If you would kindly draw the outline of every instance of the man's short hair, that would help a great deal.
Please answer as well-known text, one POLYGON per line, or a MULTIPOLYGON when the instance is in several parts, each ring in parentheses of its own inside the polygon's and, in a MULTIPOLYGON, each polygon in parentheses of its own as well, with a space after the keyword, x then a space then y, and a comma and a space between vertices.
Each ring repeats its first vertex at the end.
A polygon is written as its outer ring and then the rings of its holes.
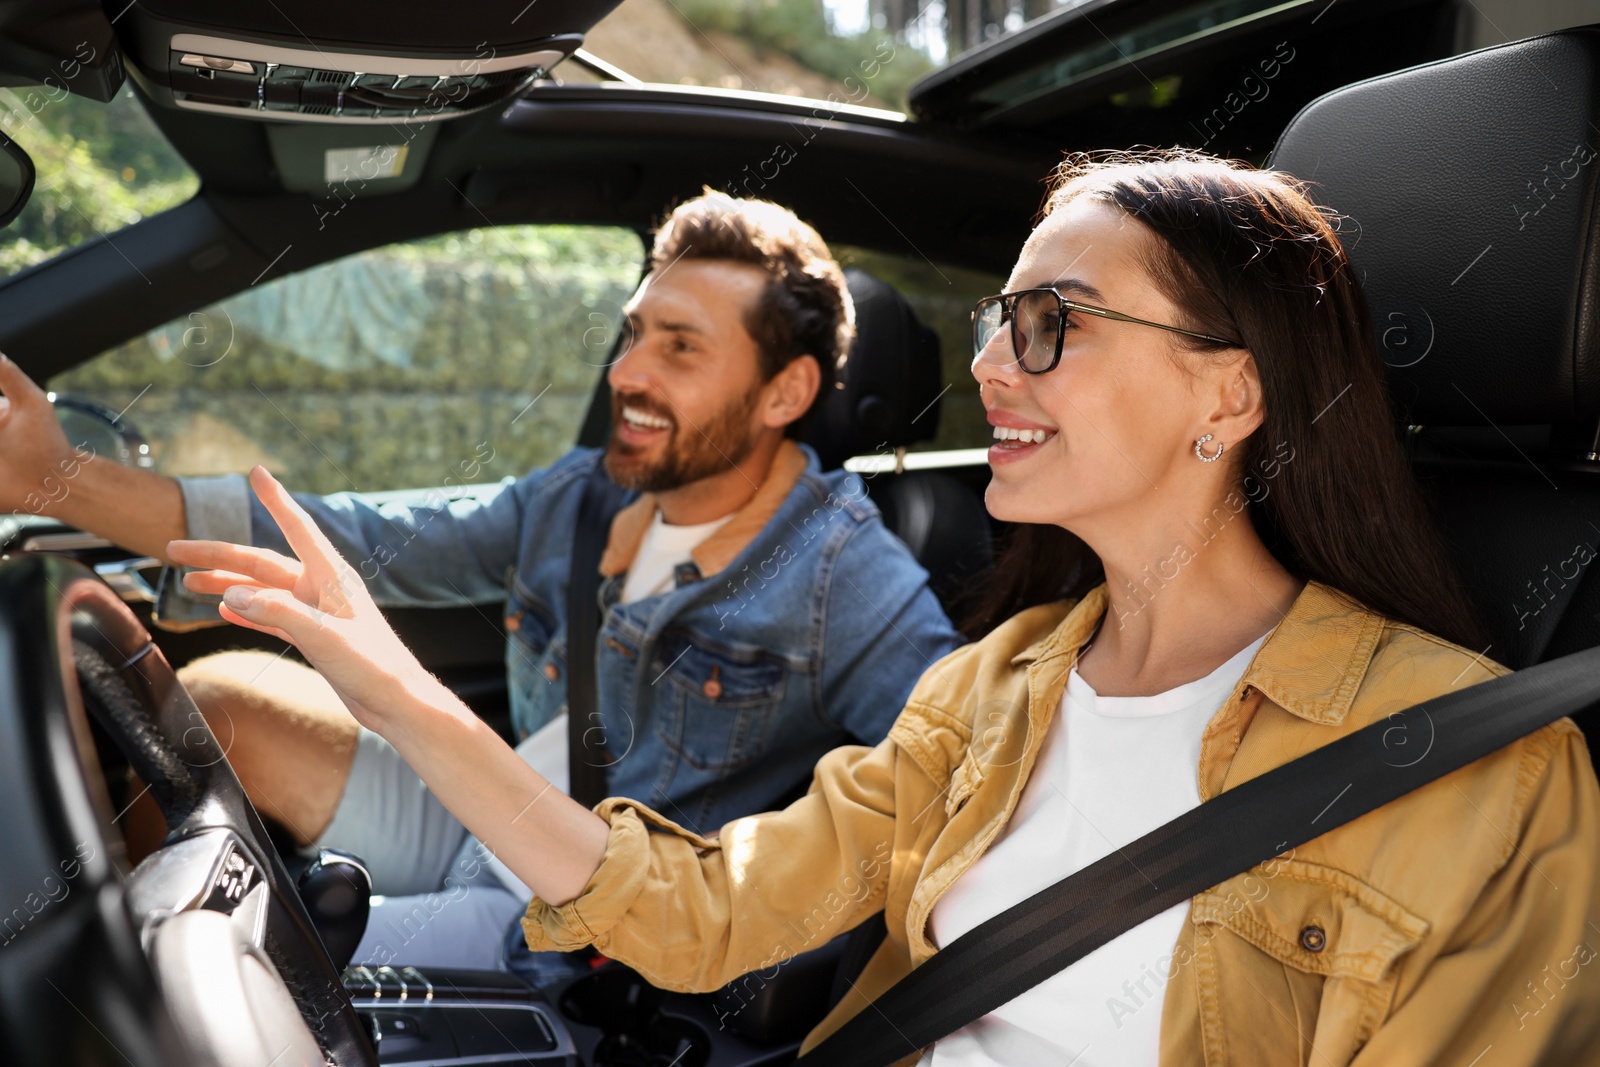
POLYGON ((678 260, 722 260, 754 265, 769 275, 765 290, 746 314, 745 326, 758 348, 761 379, 768 382, 799 356, 810 355, 816 359, 821 374, 819 390, 808 412, 785 429, 788 436, 797 436, 811 413, 827 398, 843 368, 854 334, 854 308, 841 270, 817 232, 787 209, 769 201, 738 198, 706 188, 700 196, 684 202, 672 211, 655 235, 649 265, 652 271, 664 270, 678 260))

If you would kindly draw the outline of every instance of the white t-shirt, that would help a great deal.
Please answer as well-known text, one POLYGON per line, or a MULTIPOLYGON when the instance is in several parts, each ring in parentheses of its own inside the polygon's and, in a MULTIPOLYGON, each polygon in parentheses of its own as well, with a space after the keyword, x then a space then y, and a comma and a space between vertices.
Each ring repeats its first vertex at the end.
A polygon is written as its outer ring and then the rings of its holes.
POLYGON ((690 561, 692 551, 731 519, 731 514, 711 522, 692 525, 668 525, 658 509, 630 567, 620 597, 620 603, 629 603, 675 589, 675 568, 681 564, 690 561))
MULTIPOLYGON (((691 559, 691 552, 732 518, 732 514, 708 523, 680 526, 666 524, 658 510, 628 571, 619 601, 627 603, 669 591, 675 587, 675 568, 691 559)), ((516 746, 517 754, 551 783, 552 788, 565 792, 569 789, 567 714, 563 711, 516 746)), ((487 861, 498 877, 510 889, 529 899, 533 894, 496 856, 487 861)))
MULTIPOLYGON (((1198 770, 1202 734, 1265 639, 1263 635, 1204 677, 1150 697, 1099 697, 1074 669, 1011 819, 996 842, 936 903, 929 922, 933 942, 944 947, 975 926, 1199 805, 1198 770)), ((1189 906, 1186 901, 1138 925, 982 1019, 939 1041, 922 1061, 924 1067, 1023 1067, 1034 1064, 1081 1067, 1156 1067, 1163 996, 1173 951, 1189 906)))

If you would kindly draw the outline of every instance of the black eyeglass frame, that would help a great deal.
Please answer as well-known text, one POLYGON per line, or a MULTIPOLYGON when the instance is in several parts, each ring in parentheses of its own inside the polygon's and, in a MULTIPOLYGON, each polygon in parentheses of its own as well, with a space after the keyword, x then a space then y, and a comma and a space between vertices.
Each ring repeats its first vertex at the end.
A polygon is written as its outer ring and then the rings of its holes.
POLYGON ((983 347, 978 338, 980 316, 984 308, 992 302, 998 302, 1001 308, 1000 326, 1011 324, 1010 334, 1014 357, 1018 365, 1026 374, 1047 374, 1059 364, 1062 354, 1067 313, 1077 311, 1107 319, 1144 325, 1188 336, 1233 348, 1245 347, 1243 343, 1142 319, 1108 309, 1071 300, 1052 287, 1036 287, 981 298, 974 307, 972 314, 974 357, 980 355, 983 347), (1055 296, 1058 302, 1057 332, 1053 356, 1048 366, 1038 370, 1031 369, 1023 361, 1016 332, 1015 306, 1018 298, 1036 292, 1048 292, 1055 296))

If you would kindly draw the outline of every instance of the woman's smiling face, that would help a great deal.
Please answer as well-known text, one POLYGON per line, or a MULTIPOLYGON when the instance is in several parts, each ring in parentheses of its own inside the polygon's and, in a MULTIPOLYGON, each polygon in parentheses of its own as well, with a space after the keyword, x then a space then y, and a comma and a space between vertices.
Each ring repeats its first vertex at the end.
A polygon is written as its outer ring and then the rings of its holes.
MULTIPOLYGON (((1232 446, 1249 432, 1230 422, 1231 436, 1217 431, 1216 412, 1228 389, 1213 388, 1240 373, 1237 358, 1219 365, 1180 351, 1178 335, 1146 326, 1077 313, 1069 315, 1059 364, 1046 374, 1027 374, 1017 365, 1009 328, 998 330, 971 366, 997 437, 989 453, 993 476, 985 497, 990 514, 1007 521, 1062 525, 1085 537, 1111 519, 1114 528, 1156 513, 1175 487, 1198 474, 1193 442, 1207 431, 1232 446)), ((1055 286, 1067 298, 1159 323, 1182 326, 1177 307, 1158 288, 1147 267, 1158 238, 1111 203, 1082 195, 1058 207, 1028 238, 1006 290, 1055 286)))

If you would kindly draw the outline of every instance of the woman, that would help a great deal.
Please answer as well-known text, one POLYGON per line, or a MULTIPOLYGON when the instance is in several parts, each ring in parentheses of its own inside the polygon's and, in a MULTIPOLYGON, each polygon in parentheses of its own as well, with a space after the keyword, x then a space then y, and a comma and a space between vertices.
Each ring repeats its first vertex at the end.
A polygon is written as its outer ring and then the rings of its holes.
MULTIPOLYGON (((1068 158, 1006 289, 976 309, 974 372, 996 437, 987 505, 996 518, 1022 523, 982 610, 984 638, 931 665, 883 744, 835 750, 819 762, 811 792, 784 811, 733 821, 708 841, 632 801, 611 798, 589 812, 552 790, 411 657, 319 533, 263 470, 251 476, 302 560, 215 543, 173 542, 172 559, 209 570, 186 579, 197 592, 224 592, 224 617, 295 642, 364 723, 389 738, 454 813, 538 892, 524 923, 531 948, 598 947, 666 988, 709 989, 820 944, 884 908, 890 933, 847 997, 808 1038, 808 1048, 935 951, 978 923, 1222 791, 1419 701, 1499 675, 1393 437, 1380 363, 1357 281, 1328 223, 1292 179, 1187 152, 1068 158)), ((1470 1064, 1578 1063, 1600 1059, 1600 914, 1594 910, 1600 795, 1579 731, 1567 719, 1143 923, 996 1012, 919 1053, 935 1064, 1470 1064)))

